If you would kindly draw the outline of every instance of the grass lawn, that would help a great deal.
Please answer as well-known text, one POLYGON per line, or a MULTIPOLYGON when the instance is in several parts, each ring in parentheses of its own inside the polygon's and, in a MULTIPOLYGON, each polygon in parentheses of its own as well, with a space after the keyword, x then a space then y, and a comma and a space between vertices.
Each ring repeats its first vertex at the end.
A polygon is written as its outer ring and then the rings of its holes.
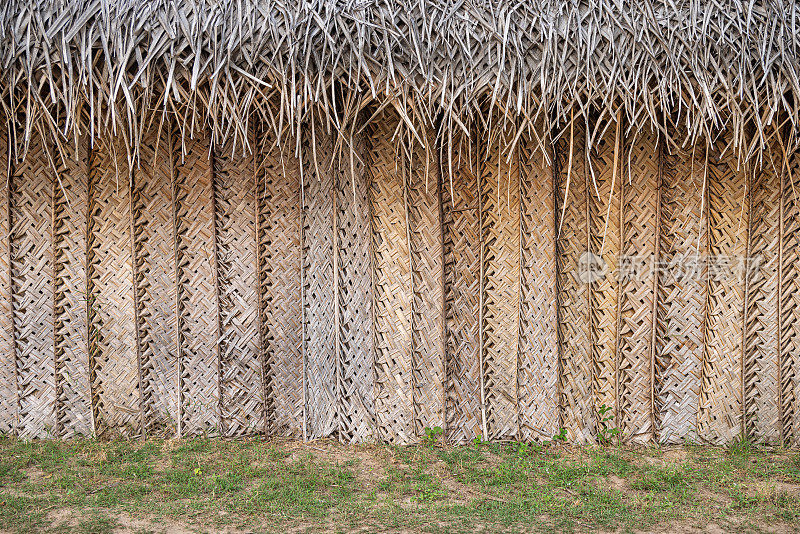
POLYGON ((397 447, 386 445, 344 446, 328 440, 308 443, 249 440, 187 440, 28 442, 0 438, 0 531, 9 532, 243 532, 362 531, 426 532, 563 531, 569 532, 730 531, 794 532, 800 529, 800 454, 795 451, 757 448, 744 442, 726 449, 691 446, 667 449, 603 447, 528 446, 519 444, 482 444, 459 447, 428 445, 397 447))

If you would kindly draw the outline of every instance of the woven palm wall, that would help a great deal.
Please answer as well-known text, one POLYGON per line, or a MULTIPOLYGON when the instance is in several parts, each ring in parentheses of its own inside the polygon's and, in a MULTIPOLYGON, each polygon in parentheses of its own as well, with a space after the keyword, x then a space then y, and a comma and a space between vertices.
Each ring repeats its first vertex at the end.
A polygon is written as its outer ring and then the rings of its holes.
POLYGON ((126 138, 78 139, 70 153, 61 153, 49 139, 34 133, 24 159, 15 158, 8 137, 0 138, 0 239, 0 431, 25 437, 255 435, 414 443, 431 427, 443 427, 445 439, 545 440, 564 430, 569 441, 591 442, 617 428, 628 442, 678 443, 688 439, 724 444, 745 434, 756 440, 794 444, 800 436, 800 360, 799 159, 774 150, 760 167, 739 165, 723 136, 712 143, 675 148, 650 130, 634 131, 613 119, 574 120, 553 143, 544 128, 516 137, 517 128, 494 115, 468 135, 456 133, 444 147, 433 128, 411 135, 398 114, 387 107, 361 129, 336 136, 318 122, 280 144, 261 124, 249 131, 249 152, 234 142, 213 147, 209 136, 184 137, 172 124, 144 134, 138 156, 130 162, 126 138))

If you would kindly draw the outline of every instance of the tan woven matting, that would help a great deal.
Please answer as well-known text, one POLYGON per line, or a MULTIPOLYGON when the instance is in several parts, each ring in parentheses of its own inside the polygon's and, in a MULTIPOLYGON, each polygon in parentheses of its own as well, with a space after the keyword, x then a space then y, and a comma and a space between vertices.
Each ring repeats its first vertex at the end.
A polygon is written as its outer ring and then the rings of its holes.
POLYGON ((0 262, 0 431, 4 434, 12 434, 16 431, 18 407, 17 402, 16 366, 14 346, 13 321, 11 310, 11 287, 9 221, 9 170, 13 169, 12 151, 7 134, 4 129, 0 136, 0 204, 0 262))
POLYGON ((176 172, 175 135, 169 124, 165 124, 162 130, 153 132, 143 141, 139 166, 134 173, 134 232, 136 241, 137 279, 142 378, 142 394, 145 428, 147 435, 172 436, 178 432, 179 407, 176 296, 175 243, 172 190, 176 172))
POLYGON ((589 285, 579 276, 585 271, 580 264, 590 245, 588 229, 590 179, 585 148, 586 128, 580 121, 574 121, 567 136, 555 145, 558 173, 556 210, 557 220, 557 250, 559 325, 560 372, 558 389, 560 397, 561 423, 571 441, 581 442, 594 440, 595 420, 592 397, 592 358, 590 342, 590 332, 589 285))
POLYGON ((697 416, 706 304, 706 265, 704 259, 707 252, 707 220, 704 209, 708 202, 704 198, 704 153, 695 146, 684 150, 662 151, 663 163, 659 257, 663 268, 659 270, 657 324, 654 381, 654 397, 657 440, 661 443, 680 443, 688 439, 696 439, 697 416))
POLYGON ((754 263, 747 279, 748 289, 746 316, 744 376, 745 430, 751 439, 777 443, 781 437, 780 414, 780 368, 779 323, 778 319, 781 253, 781 185, 785 166, 782 159, 774 158, 764 169, 754 172, 752 184, 750 227, 750 256, 754 263))
POLYGON ((57 179, 52 182, 54 283, 54 334, 56 409, 55 433, 62 438, 91 435, 92 431, 91 403, 90 396, 86 285, 86 253, 88 182, 88 138, 82 137, 77 140, 77 145, 70 146, 70 153, 56 159, 55 168, 57 179))
POLYGON ((498 125, 494 135, 489 141, 488 153, 483 163, 480 177, 481 203, 481 239, 483 262, 483 330, 483 369, 488 439, 510 439, 516 437, 518 430, 517 377, 519 342, 520 224, 519 168, 516 151, 507 158, 513 133, 504 130, 498 125))
POLYGON ((265 431, 265 410, 262 357, 258 332, 259 327, 257 269, 255 181, 253 156, 230 155, 234 148, 231 143, 216 150, 214 155, 213 186, 215 196, 218 281, 219 289, 219 335, 221 428, 223 435, 231 436, 265 431))
POLYGON ((209 138, 199 137, 193 140, 186 140, 186 156, 179 160, 173 194, 176 225, 176 255, 178 292, 177 299, 180 362, 179 387, 181 402, 180 432, 183 436, 218 433, 220 426, 219 388, 217 342, 219 338, 215 268, 214 225, 212 179, 209 158, 209 138))
POLYGON ((338 427, 338 378, 337 323, 338 304, 336 296, 335 253, 336 200, 332 154, 332 143, 329 136, 320 131, 308 131, 303 140, 302 164, 305 170, 303 176, 303 265, 305 384, 305 434, 308 440, 330 436, 338 427))
POLYGON ((592 374, 592 384, 595 424, 599 427, 601 419, 609 419, 606 423, 609 427, 619 427, 619 416, 617 375, 619 366, 617 346, 619 334, 619 298, 618 259, 620 254, 622 233, 621 222, 621 199, 623 192, 616 122, 604 121, 589 125, 588 133, 598 137, 589 154, 587 174, 589 181, 588 188, 590 252, 602 261, 604 271, 589 283, 592 374), (610 410, 602 416, 599 411, 604 407, 610 410))
POLYGON ((661 264, 657 248, 659 244, 657 230, 660 226, 660 212, 659 197, 661 174, 660 146, 657 135, 650 131, 640 131, 633 137, 620 142, 618 166, 623 172, 619 175, 623 180, 621 257, 618 264, 620 268, 618 278, 620 286, 618 360, 618 425, 625 441, 651 442, 653 438, 653 364, 655 356, 654 338, 657 270, 661 264))
POLYGON ((781 440, 787 445, 797 445, 800 441, 800 407, 797 402, 800 397, 800 373, 797 368, 800 364, 800 202, 797 191, 800 187, 800 155, 795 154, 788 161, 788 167, 782 175, 781 195, 783 227, 781 241, 779 312, 780 322, 780 361, 779 396, 781 440))
POLYGON ((446 440, 456 443, 463 443, 483 434, 481 415, 479 340, 480 271, 480 213, 478 195, 478 144, 470 145, 470 137, 458 136, 451 145, 443 148, 443 184, 442 188, 445 285, 446 387, 445 426, 446 440))
POLYGON ((748 249, 748 196, 753 190, 749 187, 747 171, 738 167, 729 150, 723 153, 725 144, 723 139, 709 147, 708 162, 708 190, 709 236, 707 314, 705 332, 705 348, 701 370, 701 383, 697 429, 700 439, 714 443, 728 443, 742 432, 742 417, 743 313, 745 300, 745 279, 735 272, 736 262, 746 257, 748 249))
POLYGON ((10 181, 10 206, 11 272, 15 354, 19 405, 17 434, 25 438, 52 437, 55 426, 55 380, 54 375, 53 316, 52 209, 52 168, 47 157, 45 142, 39 135, 33 135, 28 150, 28 156, 23 163, 16 167, 10 181))
POLYGON ((407 443, 415 440, 414 409, 412 402, 412 280, 409 238, 410 227, 408 204, 409 174, 401 148, 393 139, 399 120, 396 113, 383 112, 369 132, 369 146, 366 159, 370 186, 369 194, 372 219, 372 241, 374 248, 374 289, 373 300, 375 320, 375 410, 380 438, 393 443, 407 443))
MULTIPOLYGON (((543 154, 536 151, 537 139, 527 136, 521 139, 519 148, 520 180, 521 245, 520 316, 519 395, 519 426, 520 438, 527 441, 551 439, 559 431, 558 356, 556 294, 556 246, 554 170, 543 154)), ((537 135, 547 135, 541 129, 537 135)))
POLYGON ((292 145, 274 146, 274 138, 264 131, 258 131, 255 138, 257 190, 257 232, 259 264, 259 285, 261 297, 261 347, 264 366, 264 387, 266 394, 267 429, 269 433, 302 437, 304 406, 302 291, 302 228, 301 205, 302 187, 299 162, 292 152, 292 145))
POLYGON ((368 196, 368 179, 364 165, 365 141, 359 133, 345 140, 359 157, 341 158, 336 161, 336 198, 337 262, 339 317, 339 368, 338 373, 339 399, 339 439, 344 442, 355 442, 368 441, 375 438, 374 383, 375 352, 374 348, 372 290, 372 248, 370 226, 370 208, 368 196))
POLYGON ((130 174, 122 138, 107 136, 92 150, 89 174, 88 268, 90 371, 96 434, 103 437, 140 435, 142 431, 142 421, 134 303, 131 222, 130 174))
POLYGON ((129 164, 125 130, 90 145, 88 138, 72 139, 63 155, 52 140, 33 135, 24 161, 6 160, 11 173, 0 229, 7 228, 0 268, 0 347, 7 346, 0 370, 0 431, 27 437, 113 437, 265 434, 353 442, 417 443, 431 427, 444 427, 446 442, 463 443, 473 439, 544 441, 565 432, 567 439, 580 444, 618 435, 623 442, 675 444, 689 439, 725 445, 745 434, 756 442, 795 444, 800 433, 799 387, 800 319, 798 156, 773 148, 763 167, 739 167, 725 137, 680 148, 656 131, 633 131, 607 118, 577 118, 551 147, 542 128, 517 131, 500 117, 469 132, 437 137, 437 125, 413 129, 397 111, 382 110, 363 130, 341 131, 317 117, 305 126, 300 144, 275 145, 274 124, 254 123, 246 156, 229 141, 213 148, 209 135, 182 136, 176 125, 166 122, 144 133, 138 157, 129 164))
POLYGON ((445 357, 442 230, 440 204, 441 192, 441 177, 439 155, 435 148, 435 131, 428 128, 424 133, 425 147, 415 142, 409 156, 408 200, 409 236, 412 278, 412 362, 414 377, 412 395, 417 436, 425 436, 424 428, 445 427, 444 415, 445 399, 445 357))

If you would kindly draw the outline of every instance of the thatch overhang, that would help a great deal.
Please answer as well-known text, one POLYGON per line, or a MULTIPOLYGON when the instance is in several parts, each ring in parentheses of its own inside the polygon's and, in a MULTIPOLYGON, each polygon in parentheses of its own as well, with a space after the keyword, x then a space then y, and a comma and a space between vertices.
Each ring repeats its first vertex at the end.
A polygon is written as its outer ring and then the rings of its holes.
POLYGON ((0 98, 8 127, 26 133, 16 141, 23 147, 33 127, 53 132, 63 142, 86 130, 94 137, 106 131, 124 132, 134 153, 145 129, 173 117, 184 135, 210 128, 217 143, 235 138, 234 146, 247 146, 247 129, 254 118, 264 119, 282 138, 319 118, 342 134, 349 131, 365 106, 395 106, 416 139, 420 129, 435 126, 441 139, 446 132, 465 131, 496 107, 517 132, 544 124, 556 139, 574 117, 592 125, 620 115, 628 133, 647 127, 659 129, 678 144, 713 138, 722 130, 743 160, 758 156, 776 135, 785 149, 795 148, 798 140, 800 80, 800 5, 792 1, 691 0, 491 1, 366 0, 356 1, 107 1, 11 0, 0 9, 0 98))

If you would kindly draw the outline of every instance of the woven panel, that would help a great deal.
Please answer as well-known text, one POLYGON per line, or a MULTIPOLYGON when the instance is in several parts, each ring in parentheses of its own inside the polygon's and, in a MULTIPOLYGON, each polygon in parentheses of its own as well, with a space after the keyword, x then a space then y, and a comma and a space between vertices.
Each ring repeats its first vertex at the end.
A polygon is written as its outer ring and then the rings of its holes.
POLYGON ((54 299, 55 303, 54 332, 56 407, 55 427, 57 436, 67 438, 92 434, 91 405, 90 397, 86 289, 86 251, 88 176, 88 139, 84 137, 79 139, 78 147, 70 146, 70 153, 56 159, 56 174, 58 179, 52 182, 53 214, 54 299))
POLYGON ((97 143, 90 158, 89 197, 88 263, 89 295, 91 307, 89 313, 90 367, 96 434, 103 437, 138 435, 141 431, 141 413, 134 302, 131 232, 131 202, 129 186, 130 176, 124 147, 120 139, 107 137, 97 143))
POLYGON ((488 155, 483 164, 481 175, 482 214, 481 223, 484 268, 483 273, 483 337, 484 351, 483 366, 488 435, 488 439, 510 439, 516 436, 518 431, 517 398, 517 366, 519 350, 519 296, 520 250, 519 171, 516 156, 509 162, 507 157, 509 136, 501 134, 491 141, 488 155))
POLYGON ((11 434, 16 430, 17 406, 16 367, 13 334, 13 319, 11 311, 11 296, 9 232, 8 210, 9 204, 9 170, 13 169, 7 129, 0 129, 0 313, 0 434, 11 434))
POLYGON ((798 444, 800 435, 800 407, 797 402, 800 397, 800 324, 800 202, 797 191, 800 187, 800 155, 794 153, 789 162, 789 167, 783 172, 781 189, 782 223, 780 271, 780 294, 779 298, 780 312, 779 338, 780 342, 779 396, 781 441, 785 444, 798 444))
POLYGON ((407 170, 397 151, 401 148, 391 141, 399 120, 396 114, 385 113, 378 117, 369 133, 369 148, 366 159, 370 183, 370 207, 372 215, 372 238, 374 246, 375 381, 375 406, 379 435, 382 440, 394 443, 409 443, 415 438, 414 411, 412 404, 412 373, 411 304, 412 278, 409 248, 409 215, 407 207, 407 170))
MULTIPOLYGON (((616 140, 616 123, 612 123, 603 138, 596 139, 589 155, 588 184, 590 252, 602 261, 603 270, 589 284, 592 374, 592 386, 595 415, 599 423, 599 409, 604 406, 610 410, 603 418, 610 418, 607 424, 612 427, 618 426, 619 408, 617 401, 617 373, 619 364, 617 360, 619 291, 618 268, 618 259, 621 249, 621 197, 623 192, 619 149, 616 140)), ((593 130, 605 128, 605 124, 590 125, 593 130)))
POLYGON ((752 185, 752 200, 750 220, 751 249, 749 255, 753 262, 749 271, 746 318, 744 376, 745 426, 748 437, 754 440, 774 442, 780 440, 779 407, 780 396, 779 389, 779 342, 778 301, 780 261, 781 226, 781 177, 784 166, 781 160, 769 162, 766 168, 755 173, 752 185))
POLYGON ((657 253, 657 238, 660 227, 660 149, 655 132, 644 130, 637 133, 635 144, 624 151, 631 158, 623 162, 621 155, 619 165, 625 167, 623 178, 622 258, 620 262, 619 346, 618 371, 619 426, 624 439, 647 443, 653 439, 652 378, 654 352, 653 341, 655 324, 656 274, 655 267, 659 265, 657 253))
POLYGON ((259 281, 261 296, 261 344, 265 368, 264 382, 267 398, 268 428, 274 433, 297 436, 302 432, 304 407, 303 400, 302 304, 301 245, 301 178, 299 161, 291 153, 291 146, 277 147, 272 145, 273 139, 262 131, 256 138, 257 178, 259 281))
POLYGON ((411 155, 408 183, 409 240, 411 253, 412 283, 412 335, 413 394, 417 436, 424 436, 424 428, 444 427, 445 378, 444 359, 444 313, 442 235, 440 196, 440 166, 435 147, 435 130, 428 129, 426 140, 427 149, 415 142, 411 155))
POLYGON ((558 342, 557 338, 554 180, 553 169, 536 150, 536 140, 523 137, 520 142, 521 240, 520 320, 519 405, 520 440, 547 440, 558 433, 559 419, 557 387, 558 375, 558 342))
POLYGON ((557 222, 557 260, 558 284, 560 369, 559 382, 560 405, 562 410, 560 426, 566 429, 569 439, 576 442, 585 442, 593 439, 594 425, 592 394, 592 365, 590 343, 589 291, 587 283, 581 279, 581 261, 588 249, 588 190, 590 179, 586 165, 585 138, 585 128, 579 121, 575 121, 569 131, 555 146, 558 174, 556 212, 559 218, 557 222))
POLYGON ((446 336, 446 439, 454 443, 462 443, 484 434, 481 429, 478 321, 479 316, 480 240, 480 213, 478 208, 477 147, 468 145, 468 139, 464 136, 451 147, 445 147, 444 175, 442 191, 443 203, 443 224, 446 336))
POLYGON ((707 246, 706 219, 703 212, 704 170, 700 150, 689 149, 683 151, 663 154, 660 245, 659 254, 663 268, 659 269, 656 347, 654 377, 654 401, 658 441, 662 443, 679 443, 687 439, 695 439, 706 304, 706 266, 700 255, 705 255, 707 246))
POLYGON ((140 164, 134 173, 134 230, 137 267, 137 279, 142 376, 142 393, 145 428, 148 435, 172 436, 176 434, 179 415, 178 400, 178 373, 175 262, 175 241, 172 202, 172 188, 175 177, 175 137, 166 123, 160 135, 157 130, 148 135, 141 146, 140 164))
POLYGON ((34 135, 31 141, 26 159, 16 168, 11 180, 11 256, 13 311, 19 404, 19 436, 25 438, 52 437, 54 430, 55 392, 53 340, 52 227, 52 172, 41 137, 34 135))
POLYGON ((186 155, 179 161, 174 191, 177 247, 176 257, 180 368, 179 375, 181 406, 180 432, 182 436, 217 433, 219 426, 219 399, 218 364, 215 346, 218 338, 217 317, 217 304, 214 269, 214 239, 212 186, 209 158, 209 141, 207 136, 185 141, 186 155))
POLYGON ((264 391, 262 377, 262 363, 258 332, 259 328, 256 236, 254 163, 252 157, 230 156, 233 146, 226 146, 214 152, 214 186, 216 217, 220 331, 219 335, 221 414, 222 435, 230 436, 263 431, 265 427, 264 391))
POLYGON ((321 139, 318 132, 316 140, 308 133, 304 138, 303 152, 304 186, 303 247, 304 312, 306 408, 306 434, 309 440, 330 436, 338 426, 337 346, 336 317, 337 309, 335 288, 337 287, 334 268, 335 218, 335 206, 334 173, 332 169, 332 141, 328 135, 321 139))
MULTIPOLYGON (((372 255, 367 175, 362 159, 358 159, 354 156, 338 160, 338 168, 336 189, 337 203, 338 258, 339 346, 340 367, 339 372, 339 408, 340 412, 339 431, 340 440, 346 442, 364 442, 374 438, 375 415, 374 408, 374 369, 375 361, 372 298, 372 255)), ((362 136, 358 135, 350 140, 353 151, 363 158, 365 146, 362 136)))
POLYGON ((744 276, 737 268, 747 252, 748 214, 747 197, 747 173, 736 168, 737 163, 729 150, 722 156, 724 144, 720 141, 709 148, 708 179, 709 239, 708 274, 708 305, 705 341, 706 345, 701 372, 700 409, 698 417, 698 434, 701 439, 715 443, 728 443, 739 435, 742 427, 742 340, 744 297, 744 276))

